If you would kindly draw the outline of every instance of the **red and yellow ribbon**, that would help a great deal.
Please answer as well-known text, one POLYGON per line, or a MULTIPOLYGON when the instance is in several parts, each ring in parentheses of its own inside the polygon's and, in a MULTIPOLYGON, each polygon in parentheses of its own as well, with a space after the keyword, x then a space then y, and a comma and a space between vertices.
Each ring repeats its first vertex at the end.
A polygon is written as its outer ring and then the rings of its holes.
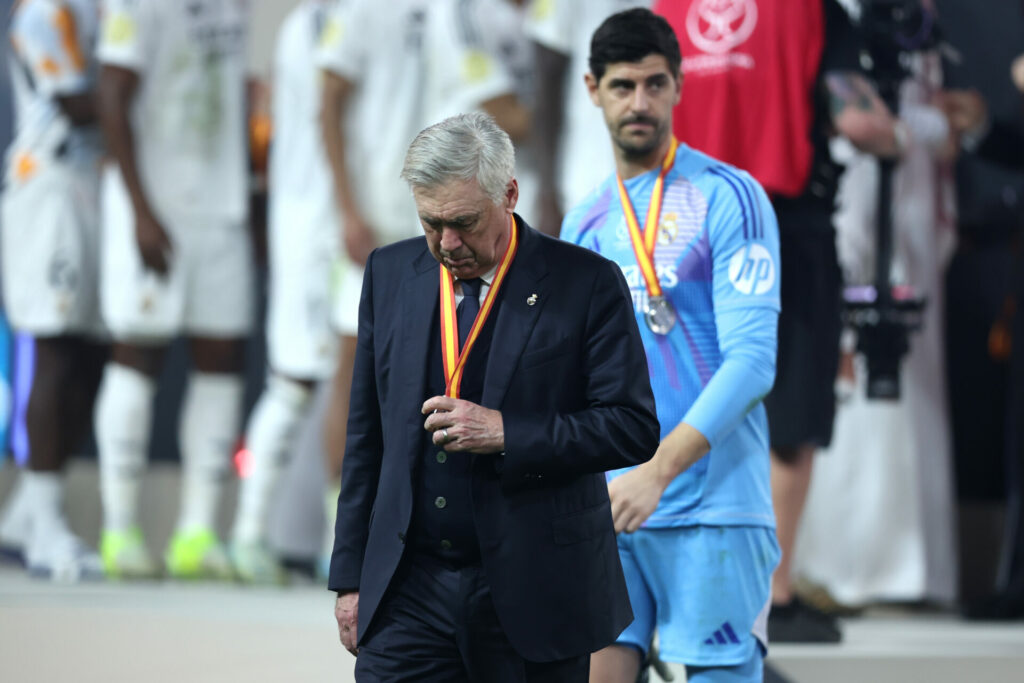
POLYGON ((642 234, 640 228, 638 218, 621 177, 617 175, 619 195, 637 262, 644 277, 650 297, 662 297, 662 291, 654 263, 654 253, 664 193, 664 180, 674 162, 678 146, 678 142, 673 135, 669 150, 662 164, 661 171, 654 185, 642 234))
POLYGON ((513 217, 509 217, 512 224, 510 240, 487 294, 481 305, 469 334, 460 353, 453 275, 442 265, 439 266, 440 276, 441 339, 446 388, 445 395, 452 398, 458 398, 466 361, 493 307, 499 290, 510 268, 518 247, 518 228, 513 217))

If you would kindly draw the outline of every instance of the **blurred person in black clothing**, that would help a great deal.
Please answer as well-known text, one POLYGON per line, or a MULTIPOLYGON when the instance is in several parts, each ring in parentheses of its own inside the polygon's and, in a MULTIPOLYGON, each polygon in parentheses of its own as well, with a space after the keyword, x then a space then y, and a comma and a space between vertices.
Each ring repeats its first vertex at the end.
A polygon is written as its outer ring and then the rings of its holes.
POLYGON ((965 617, 979 619, 1018 619, 1024 616, 1024 406, 1024 318, 1017 310, 1024 295, 1024 265, 1021 244, 1024 228, 1024 110, 1021 95, 1024 90, 1024 62, 1018 52, 1024 41, 1024 6, 1020 3, 992 3, 981 13, 963 0, 946 0, 939 5, 949 15, 948 38, 963 55, 962 65, 951 65, 947 71, 950 84, 964 89, 948 92, 944 105, 966 153, 959 164, 957 176, 961 207, 960 229, 962 246, 952 265, 948 282, 950 301, 948 327, 955 444, 961 500, 992 500, 1007 495, 1008 513, 995 594, 964 606, 965 617))

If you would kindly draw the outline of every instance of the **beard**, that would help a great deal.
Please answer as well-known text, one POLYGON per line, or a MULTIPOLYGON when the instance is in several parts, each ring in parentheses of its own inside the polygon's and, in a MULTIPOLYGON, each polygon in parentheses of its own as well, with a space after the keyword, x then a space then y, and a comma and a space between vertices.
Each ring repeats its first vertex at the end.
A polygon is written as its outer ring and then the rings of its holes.
POLYGON ((615 143, 624 154, 625 158, 632 160, 645 158, 658 148, 663 142, 668 131, 666 123, 650 117, 640 116, 633 116, 618 122, 617 133, 614 137, 615 143), (634 123, 645 123, 653 126, 651 135, 646 137, 633 137, 623 132, 624 127, 634 123))

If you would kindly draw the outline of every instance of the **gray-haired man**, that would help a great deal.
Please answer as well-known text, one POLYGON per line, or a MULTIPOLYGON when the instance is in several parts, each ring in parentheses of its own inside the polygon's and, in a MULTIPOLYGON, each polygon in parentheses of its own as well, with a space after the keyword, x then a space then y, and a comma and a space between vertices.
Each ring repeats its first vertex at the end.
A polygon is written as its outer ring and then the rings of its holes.
POLYGON ((658 427, 644 356, 626 285, 617 267, 599 256, 539 234, 513 213, 518 196, 511 142, 489 116, 475 114, 456 116, 421 132, 409 149, 402 175, 411 186, 425 235, 373 251, 367 263, 359 315, 359 331, 345 462, 328 588, 338 592, 336 611, 342 643, 359 657, 355 671, 359 681, 587 681, 590 653, 612 642, 632 618, 615 543, 604 471, 647 460, 657 447, 658 427))

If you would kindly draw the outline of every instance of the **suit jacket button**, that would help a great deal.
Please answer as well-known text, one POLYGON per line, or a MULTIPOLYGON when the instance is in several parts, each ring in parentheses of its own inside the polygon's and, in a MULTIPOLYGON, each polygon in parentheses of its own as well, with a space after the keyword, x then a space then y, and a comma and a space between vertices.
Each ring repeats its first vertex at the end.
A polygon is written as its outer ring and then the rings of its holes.
POLYGON ((446 508, 447 500, 443 497, 439 496, 435 499, 434 503, 436 508, 441 509, 446 508))
POLYGON ((401 532, 400 531, 397 535, 400 542, 404 544, 405 542, 405 534, 401 532))
POLYGON ((445 539, 443 539, 440 544, 442 549, 445 550, 451 550, 452 548, 452 544, 449 540, 445 539))
POLYGON ((437 463, 442 464, 446 463, 447 459, 447 454, 443 451, 436 453, 436 459, 437 463))

